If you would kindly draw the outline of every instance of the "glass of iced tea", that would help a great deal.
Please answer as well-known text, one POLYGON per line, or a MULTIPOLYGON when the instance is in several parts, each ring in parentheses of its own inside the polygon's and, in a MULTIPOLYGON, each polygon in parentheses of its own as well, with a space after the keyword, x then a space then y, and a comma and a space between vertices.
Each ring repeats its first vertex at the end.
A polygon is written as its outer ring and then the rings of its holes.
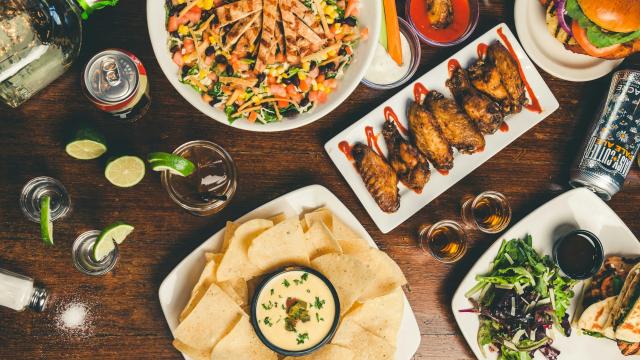
POLYGON ((442 220, 430 226, 423 227, 419 234, 419 244, 423 251, 428 252, 437 260, 446 263, 452 263, 458 261, 466 253, 467 247, 467 236, 462 226, 457 222, 450 220, 442 220))
POLYGON ((506 228, 510 223, 512 214, 511 207, 507 199, 503 194, 493 191, 486 191, 474 197, 471 197, 465 201, 462 206, 461 215, 465 226, 471 229, 477 229, 483 232, 492 234, 500 232, 506 228))
POLYGON ((165 170, 162 175, 162 182, 171 199, 187 211, 198 216, 206 216, 214 214, 220 211, 229 203, 236 192, 237 184, 237 171, 235 163, 227 151, 215 143, 202 140, 197 140, 183 144, 175 150, 174 154, 189 160, 196 166, 196 170, 190 175, 185 177, 173 174, 165 170))

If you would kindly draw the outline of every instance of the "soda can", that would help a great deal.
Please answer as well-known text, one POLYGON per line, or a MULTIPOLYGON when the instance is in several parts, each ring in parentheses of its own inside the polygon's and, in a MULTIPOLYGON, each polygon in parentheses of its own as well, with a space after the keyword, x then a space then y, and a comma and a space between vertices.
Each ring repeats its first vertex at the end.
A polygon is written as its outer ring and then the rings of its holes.
POLYGON ((130 52, 119 49, 107 49, 95 55, 86 65, 83 73, 82 84, 83 90, 87 98, 99 109, 117 118, 130 122, 136 121, 146 113, 150 105, 149 85, 146 70, 138 58, 130 52))
POLYGON ((610 200, 612 196, 621 190, 626 177, 640 148, 640 70, 621 70, 614 73, 606 100, 604 101, 584 142, 577 158, 572 167, 570 177, 570 184, 574 187, 586 187, 593 191, 606 201, 610 200))

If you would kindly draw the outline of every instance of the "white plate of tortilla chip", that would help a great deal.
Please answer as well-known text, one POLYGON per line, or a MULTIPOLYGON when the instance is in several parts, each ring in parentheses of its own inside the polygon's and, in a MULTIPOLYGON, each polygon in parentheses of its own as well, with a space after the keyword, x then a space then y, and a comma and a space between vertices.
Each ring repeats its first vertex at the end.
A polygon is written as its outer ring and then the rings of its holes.
MULTIPOLYGON (((451 305, 454 316, 464 337, 478 359, 484 359, 476 340, 479 324, 478 315, 470 313, 463 313, 458 310, 471 308, 470 303, 464 294, 476 284, 475 275, 487 273, 499 249, 502 239, 522 238, 528 234, 532 235, 532 245, 537 252, 543 255, 551 255, 553 244, 556 239, 575 229, 584 229, 590 231, 599 237, 603 245, 605 256, 614 255, 633 257, 640 255, 640 242, 610 207, 593 193, 585 188, 579 188, 567 192, 546 203, 531 213, 504 233, 477 261, 460 284, 453 298, 451 305)), ((597 338, 580 333, 574 324, 571 337, 565 337, 554 330, 555 339, 552 346, 560 351, 559 359, 573 360, 596 359, 624 359, 614 341, 604 338, 597 338)), ((568 312, 572 323, 583 291, 581 283, 574 288, 575 294, 568 312)), ((488 352, 486 359, 495 359, 497 354, 488 352)), ((536 352, 535 359, 545 359, 540 353, 536 352)))
POLYGON ((304 231, 304 238, 309 245, 308 254, 301 252, 297 244, 291 243, 285 248, 298 263, 307 263, 316 268, 326 267, 324 275, 344 290, 339 292, 348 304, 356 304, 342 318, 342 323, 331 343, 301 360, 318 360, 338 358, 348 360, 354 352, 375 350, 377 358, 389 353, 399 360, 411 359, 419 346, 421 338, 416 319, 403 291, 397 286, 406 280, 397 266, 384 252, 369 249, 378 247, 355 217, 338 198, 323 186, 313 185, 289 193, 262 206, 226 226, 233 231, 233 238, 223 229, 208 239, 175 267, 163 281, 159 290, 160 303, 167 322, 175 338, 174 345, 183 352, 185 359, 209 359, 209 355, 198 351, 182 342, 195 343, 213 349, 213 356, 234 352, 256 359, 273 359, 273 353, 263 351, 265 347, 255 342, 253 331, 248 331, 246 314, 252 282, 238 281, 237 276, 251 277, 280 265, 287 260, 269 255, 267 261, 255 261, 250 265, 247 258, 260 259, 270 252, 278 252, 281 245, 273 239, 280 239, 286 243, 294 240, 287 238, 291 233, 296 240, 304 231), (203 329, 202 320, 189 315, 195 313, 228 320, 223 330, 203 329), (221 298, 226 299, 225 309, 211 309, 209 301, 221 298), (354 269, 350 279, 340 278, 338 269, 350 269, 354 269), (356 264, 369 266, 366 272, 355 270, 356 264), (369 271, 373 266, 377 269, 386 267, 389 272, 369 271), (303 220, 291 222, 291 217, 303 220), (225 249, 224 257, 218 253, 225 249), (375 279, 366 283, 365 278, 375 279), (244 245, 247 251, 239 251, 244 245), (397 333, 388 330, 398 328, 397 333))

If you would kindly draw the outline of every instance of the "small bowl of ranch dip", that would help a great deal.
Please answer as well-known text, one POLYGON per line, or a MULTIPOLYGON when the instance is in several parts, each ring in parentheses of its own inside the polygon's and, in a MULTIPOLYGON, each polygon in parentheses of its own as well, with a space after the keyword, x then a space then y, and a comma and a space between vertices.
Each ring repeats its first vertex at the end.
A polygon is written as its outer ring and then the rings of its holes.
POLYGON ((403 63, 400 65, 394 61, 387 51, 384 46, 378 43, 373 60, 362 81, 366 85, 371 88, 378 89, 391 89, 402 85, 409 81, 416 71, 420 63, 421 55, 420 40, 410 25, 402 18, 398 18, 399 22, 401 46, 403 63))

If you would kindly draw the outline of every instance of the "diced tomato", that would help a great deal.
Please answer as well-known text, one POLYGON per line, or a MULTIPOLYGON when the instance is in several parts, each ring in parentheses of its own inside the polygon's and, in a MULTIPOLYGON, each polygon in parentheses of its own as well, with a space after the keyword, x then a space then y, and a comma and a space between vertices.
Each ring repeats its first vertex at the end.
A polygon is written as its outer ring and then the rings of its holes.
POLYGON ((335 35, 335 39, 337 40, 341 40, 345 37, 345 33, 343 32, 344 33, 337 34, 335 35))
POLYGON ((345 11, 345 18, 353 15, 354 10, 357 10, 358 0, 348 0, 347 3, 347 5, 345 11))
POLYGON ((179 66, 183 66, 184 64, 183 58, 180 49, 173 54, 173 61, 179 66))
POLYGON ((339 8, 344 9, 346 5, 346 1, 344 0, 340 0, 336 2, 336 4, 339 8))
POLYGON ((193 24, 197 24, 200 20, 202 14, 202 10, 199 6, 194 6, 184 15, 188 20, 190 22, 193 24))
POLYGON ((284 54, 281 52, 279 52, 276 56, 275 58, 276 62, 280 63, 284 63, 286 59, 285 58, 284 54))
POLYGON ((204 61, 205 65, 209 66, 213 64, 214 60, 214 56, 213 55, 205 57, 204 61))
POLYGON ((211 72, 207 75, 208 77, 208 78, 215 82, 217 82, 218 78, 217 74, 215 72, 211 72))
POLYGON ((289 95, 289 98, 293 101, 298 104, 301 102, 304 97, 301 93, 296 92, 294 93, 289 95))
POLYGON ((176 15, 169 17, 167 28, 169 32, 173 32, 177 31, 179 24, 179 20, 177 16, 176 15))
POLYGON ((324 84, 325 86, 333 89, 337 88, 337 80, 335 79, 326 79, 324 82, 324 84))
POLYGON ((267 83, 270 85, 278 84, 277 83, 277 81, 276 77, 272 76, 269 75, 267 79, 267 83))
POLYGON ((186 38, 185 40, 184 38, 183 44, 184 54, 187 54, 192 53, 195 49, 195 47, 194 40, 190 38, 186 38))
POLYGON ((293 96, 298 93, 297 92, 295 85, 291 84, 290 84, 286 86, 287 95, 289 96, 293 96))
POLYGON ((614 53, 622 45, 618 44, 607 47, 599 48, 592 44, 588 39, 585 29, 580 26, 577 21, 572 21, 571 28, 573 36, 580 46, 590 55, 596 57, 605 57, 614 53))
POLYGON ((247 118, 248 121, 254 123, 257 119, 258 114, 255 111, 251 111, 249 114, 249 116, 247 118))
POLYGON ((211 96, 205 93, 205 94, 202 95, 202 98, 204 102, 208 103, 212 101, 214 99, 211 96))
POLYGON ((368 38, 369 33, 369 29, 366 27, 362 29, 360 33, 360 36, 362 40, 367 40, 368 38))
POLYGON ((283 85, 277 84, 273 84, 269 86, 269 90, 274 96, 281 97, 285 97, 287 96, 287 92, 285 87, 283 85))
POLYGON ((325 103, 326 102, 328 98, 328 94, 326 92, 322 91, 321 90, 318 94, 318 102, 323 103, 325 103))
POLYGON ((345 50, 348 55, 352 55, 353 53, 353 51, 351 47, 349 46, 348 45, 345 49, 345 50))
POLYGON ((318 96, 319 92, 317 91, 310 91, 309 94, 309 100, 312 102, 317 102, 318 100, 318 96))
POLYGON ((310 80, 308 77, 307 79, 300 81, 300 85, 299 86, 300 90, 304 92, 308 92, 310 89, 310 80))
POLYGON ((283 108, 287 107, 289 105, 288 101, 280 100, 278 101, 277 102, 278 107, 283 108))
POLYGON ((324 75, 320 75, 316 78, 316 82, 319 83, 320 83, 324 82, 325 78, 325 76, 324 75))
POLYGON ((317 78, 319 74, 319 70, 317 66, 311 71, 309 71, 308 76, 309 77, 313 79, 317 78))

